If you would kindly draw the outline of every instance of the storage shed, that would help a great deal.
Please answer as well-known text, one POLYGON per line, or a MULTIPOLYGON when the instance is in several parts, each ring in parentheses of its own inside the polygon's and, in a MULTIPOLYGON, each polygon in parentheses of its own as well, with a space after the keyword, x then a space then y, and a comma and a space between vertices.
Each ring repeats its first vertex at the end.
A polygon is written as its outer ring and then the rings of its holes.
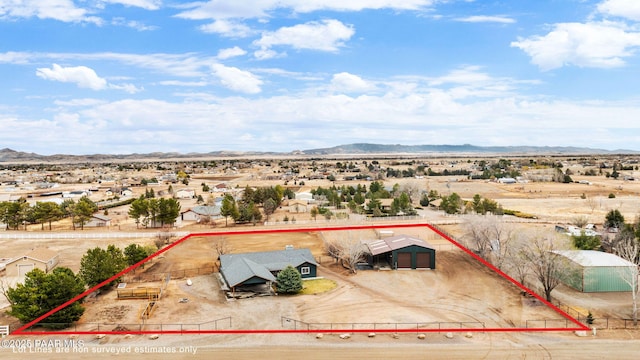
POLYGON ((29 272, 37 268, 47 273, 53 270, 59 261, 59 255, 55 252, 46 248, 36 248, 21 256, 19 256, 8 262, 5 265, 6 276, 11 277, 24 277, 29 272))
POLYGON ((608 292, 631 291, 630 279, 637 275, 637 265, 624 259, 614 254, 591 250, 560 250, 554 252, 565 257, 570 260, 571 272, 576 276, 569 276, 565 283, 569 286, 581 292, 608 292))
POLYGON ((367 242, 366 244, 369 251, 369 263, 375 267, 390 267, 396 269, 435 269, 436 264, 435 249, 423 240, 405 235, 397 235, 367 242))

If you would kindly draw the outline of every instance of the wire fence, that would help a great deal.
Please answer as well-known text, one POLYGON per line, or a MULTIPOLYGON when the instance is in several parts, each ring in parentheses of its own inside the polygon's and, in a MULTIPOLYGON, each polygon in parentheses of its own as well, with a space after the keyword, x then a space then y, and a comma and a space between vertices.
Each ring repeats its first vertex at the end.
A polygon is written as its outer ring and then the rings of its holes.
POLYGON ((4 232, 0 232, 0 239, 82 239, 103 239, 140 238, 169 237, 176 237, 181 238, 188 235, 190 232, 121 232, 117 231, 109 232, 87 232, 80 230, 73 232, 4 232))
POLYGON ((38 323, 29 328, 26 332, 43 331, 57 331, 51 329, 59 329, 66 332, 72 331, 77 332, 136 332, 148 331, 169 332, 187 332, 200 331, 223 330, 228 330, 232 329, 232 317, 225 317, 218 319, 202 323, 186 324, 158 323, 117 324, 95 323, 38 323))
POLYGON ((328 332, 359 331, 399 331, 408 332, 413 331, 417 332, 424 331, 440 331, 445 332, 454 329, 473 329, 481 330, 485 329, 485 323, 475 321, 465 322, 427 322, 405 323, 378 323, 374 322, 368 323, 310 323, 286 317, 281 317, 281 328, 288 329, 306 331, 323 331, 328 332))

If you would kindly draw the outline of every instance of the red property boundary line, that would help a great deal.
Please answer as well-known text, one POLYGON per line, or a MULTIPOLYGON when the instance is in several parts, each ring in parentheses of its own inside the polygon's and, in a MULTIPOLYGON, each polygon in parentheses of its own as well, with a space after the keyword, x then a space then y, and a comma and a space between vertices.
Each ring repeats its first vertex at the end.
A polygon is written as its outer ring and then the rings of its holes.
POLYGON ((567 313, 540 296, 468 249, 435 227, 427 223, 418 224, 400 224, 339 226, 333 227, 282 229, 266 229, 196 233, 190 234, 162 249, 145 259, 116 274, 110 278, 98 284, 14 331, 11 335, 91 335, 104 334, 104 331, 26 331, 31 327, 37 324, 57 312, 133 270, 154 258, 162 254, 192 237, 258 234, 268 234, 302 232, 328 231, 365 230, 372 229, 426 227, 445 239, 516 286, 534 297, 561 315, 567 320, 577 325, 575 328, 485 328, 417 329, 322 329, 306 330, 276 329, 222 330, 187 330, 145 331, 111 331, 110 334, 237 334, 279 334, 302 333, 367 333, 371 332, 384 333, 451 332, 546 332, 569 331, 586 331, 590 329, 567 313))

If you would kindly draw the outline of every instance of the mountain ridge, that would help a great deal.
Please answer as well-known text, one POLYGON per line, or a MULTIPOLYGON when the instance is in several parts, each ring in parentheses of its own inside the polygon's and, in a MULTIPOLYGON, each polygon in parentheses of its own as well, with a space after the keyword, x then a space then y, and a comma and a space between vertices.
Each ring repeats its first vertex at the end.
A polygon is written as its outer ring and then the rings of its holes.
POLYGON ((379 154, 448 154, 455 155, 470 154, 523 155, 527 154, 536 155, 587 155, 640 154, 640 151, 620 149, 616 150, 608 150, 583 147, 541 146, 478 146, 469 144, 455 145, 446 144, 436 145, 414 145, 359 143, 353 143, 333 147, 304 150, 297 150, 289 152, 223 151, 213 151, 205 153, 189 152, 190 153, 168 152, 134 153, 128 154, 98 154, 76 155, 64 154, 42 155, 31 152, 24 152, 6 148, 0 150, 0 162, 99 162, 121 160, 136 160, 153 159, 157 160, 170 159, 186 159, 216 157, 273 156, 291 155, 295 156, 316 155, 356 155, 379 154))

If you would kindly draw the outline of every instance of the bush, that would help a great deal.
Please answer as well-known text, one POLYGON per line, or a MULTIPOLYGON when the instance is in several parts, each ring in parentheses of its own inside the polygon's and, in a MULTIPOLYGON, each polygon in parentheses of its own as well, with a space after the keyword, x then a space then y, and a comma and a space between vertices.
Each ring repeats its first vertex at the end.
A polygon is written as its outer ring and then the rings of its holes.
POLYGON ((613 199, 611 198, 616 198, 616 195, 614 193, 610 193, 608 196, 608 198, 613 199))

